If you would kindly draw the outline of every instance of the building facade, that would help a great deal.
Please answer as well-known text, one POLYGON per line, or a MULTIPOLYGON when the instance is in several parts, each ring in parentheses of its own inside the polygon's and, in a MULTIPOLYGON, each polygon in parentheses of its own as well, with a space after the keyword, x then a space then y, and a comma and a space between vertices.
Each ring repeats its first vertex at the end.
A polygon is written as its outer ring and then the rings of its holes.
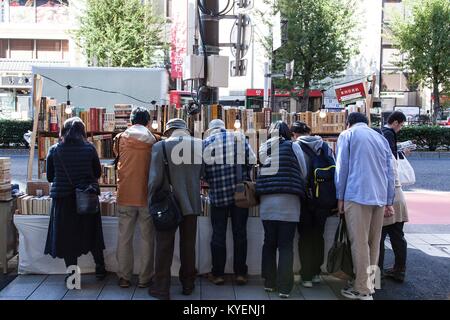
POLYGON ((0 118, 15 119, 29 119, 31 115, 31 93, 32 85, 31 66, 60 66, 83 65, 83 60, 76 47, 75 43, 71 38, 70 33, 74 20, 73 12, 77 5, 77 1, 58 0, 0 0, 0 74, 1 78, 0 87, 0 118))

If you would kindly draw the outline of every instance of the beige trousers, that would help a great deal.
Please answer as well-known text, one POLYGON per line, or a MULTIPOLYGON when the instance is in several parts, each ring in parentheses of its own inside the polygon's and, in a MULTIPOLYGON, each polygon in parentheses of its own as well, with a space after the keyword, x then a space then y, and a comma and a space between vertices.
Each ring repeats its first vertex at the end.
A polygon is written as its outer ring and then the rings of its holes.
POLYGON ((119 278, 123 278, 127 280, 131 280, 134 262, 133 241, 135 231, 136 221, 139 224, 141 240, 139 283, 145 284, 150 281, 154 271, 154 243, 155 233, 153 223, 147 207, 118 206, 119 218, 119 231, 117 249, 118 270, 117 274, 119 278))
POLYGON ((365 205, 358 204, 354 202, 349 202, 345 201, 344 206, 345 216, 351 247, 354 270, 356 276, 354 284, 354 289, 362 294, 370 294, 373 285, 369 278, 372 272, 370 267, 376 268, 378 266, 379 250, 382 229, 384 216, 384 207, 365 205))

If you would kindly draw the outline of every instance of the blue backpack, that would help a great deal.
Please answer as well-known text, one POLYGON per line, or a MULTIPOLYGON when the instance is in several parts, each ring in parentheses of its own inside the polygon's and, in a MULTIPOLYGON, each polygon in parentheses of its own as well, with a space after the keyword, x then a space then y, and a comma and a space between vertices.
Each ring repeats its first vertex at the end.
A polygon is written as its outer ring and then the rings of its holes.
POLYGON ((327 210, 334 211, 337 207, 336 189, 334 180, 336 167, 335 161, 329 154, 329 146, 324 142, 320 150, 321 150, 319 156, 305 144, 300 142, 300 145, 303 151, 311 160, 310 172, 308 172, 307 190, 308 198, 308 203, 314 208, 327 210))

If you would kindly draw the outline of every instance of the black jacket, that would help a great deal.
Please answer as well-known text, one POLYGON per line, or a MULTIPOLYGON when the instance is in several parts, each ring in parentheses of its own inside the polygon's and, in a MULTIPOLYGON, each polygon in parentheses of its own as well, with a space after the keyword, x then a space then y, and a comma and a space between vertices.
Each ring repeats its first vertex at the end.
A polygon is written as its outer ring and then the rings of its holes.
POLYGON ((81 142, 79 143, 59 143, 51 147, 48 154, 46 163, 47 167, 47 180, 53 183, 51 188, 50 195, 53 198, 58 198, 65 197, 74 193, 74 189, 73 185, 77 187, 82 187, 93 183, 97 183, 101 175, 101 166, 97 152, 94 146, 88 142, 81 142), (73 184, 70 183, 62 165, 61 160, 63 162, 73 184))
POLYGON ((396 159, 398 159, 397 140, 397 135, 394 130, 388 127, 383 126, 381 129, 382 131, 383 136, 385 137, 388 142, 392 152, 396 159))

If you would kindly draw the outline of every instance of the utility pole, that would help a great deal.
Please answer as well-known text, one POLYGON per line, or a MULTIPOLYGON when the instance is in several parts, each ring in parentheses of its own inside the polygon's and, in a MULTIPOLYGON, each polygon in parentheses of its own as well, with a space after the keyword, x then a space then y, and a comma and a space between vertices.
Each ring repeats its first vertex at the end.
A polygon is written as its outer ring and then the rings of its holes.
POLYGON ((204 69, 205 73, 204 77, 201 81, 201 86, 199 92, 199 102, 202 104, 212 105, 218 103, 218 87, 207 87, 208 69, 207 64, 208 56, 214 55, 218 55, 220 51, 219 44, 219 17, 213 15, 219 13, 219 0, 200 0, 200 3, 207 12, 200 11, 200 23, 202 43, 202 49, 204 57, 204 69))

